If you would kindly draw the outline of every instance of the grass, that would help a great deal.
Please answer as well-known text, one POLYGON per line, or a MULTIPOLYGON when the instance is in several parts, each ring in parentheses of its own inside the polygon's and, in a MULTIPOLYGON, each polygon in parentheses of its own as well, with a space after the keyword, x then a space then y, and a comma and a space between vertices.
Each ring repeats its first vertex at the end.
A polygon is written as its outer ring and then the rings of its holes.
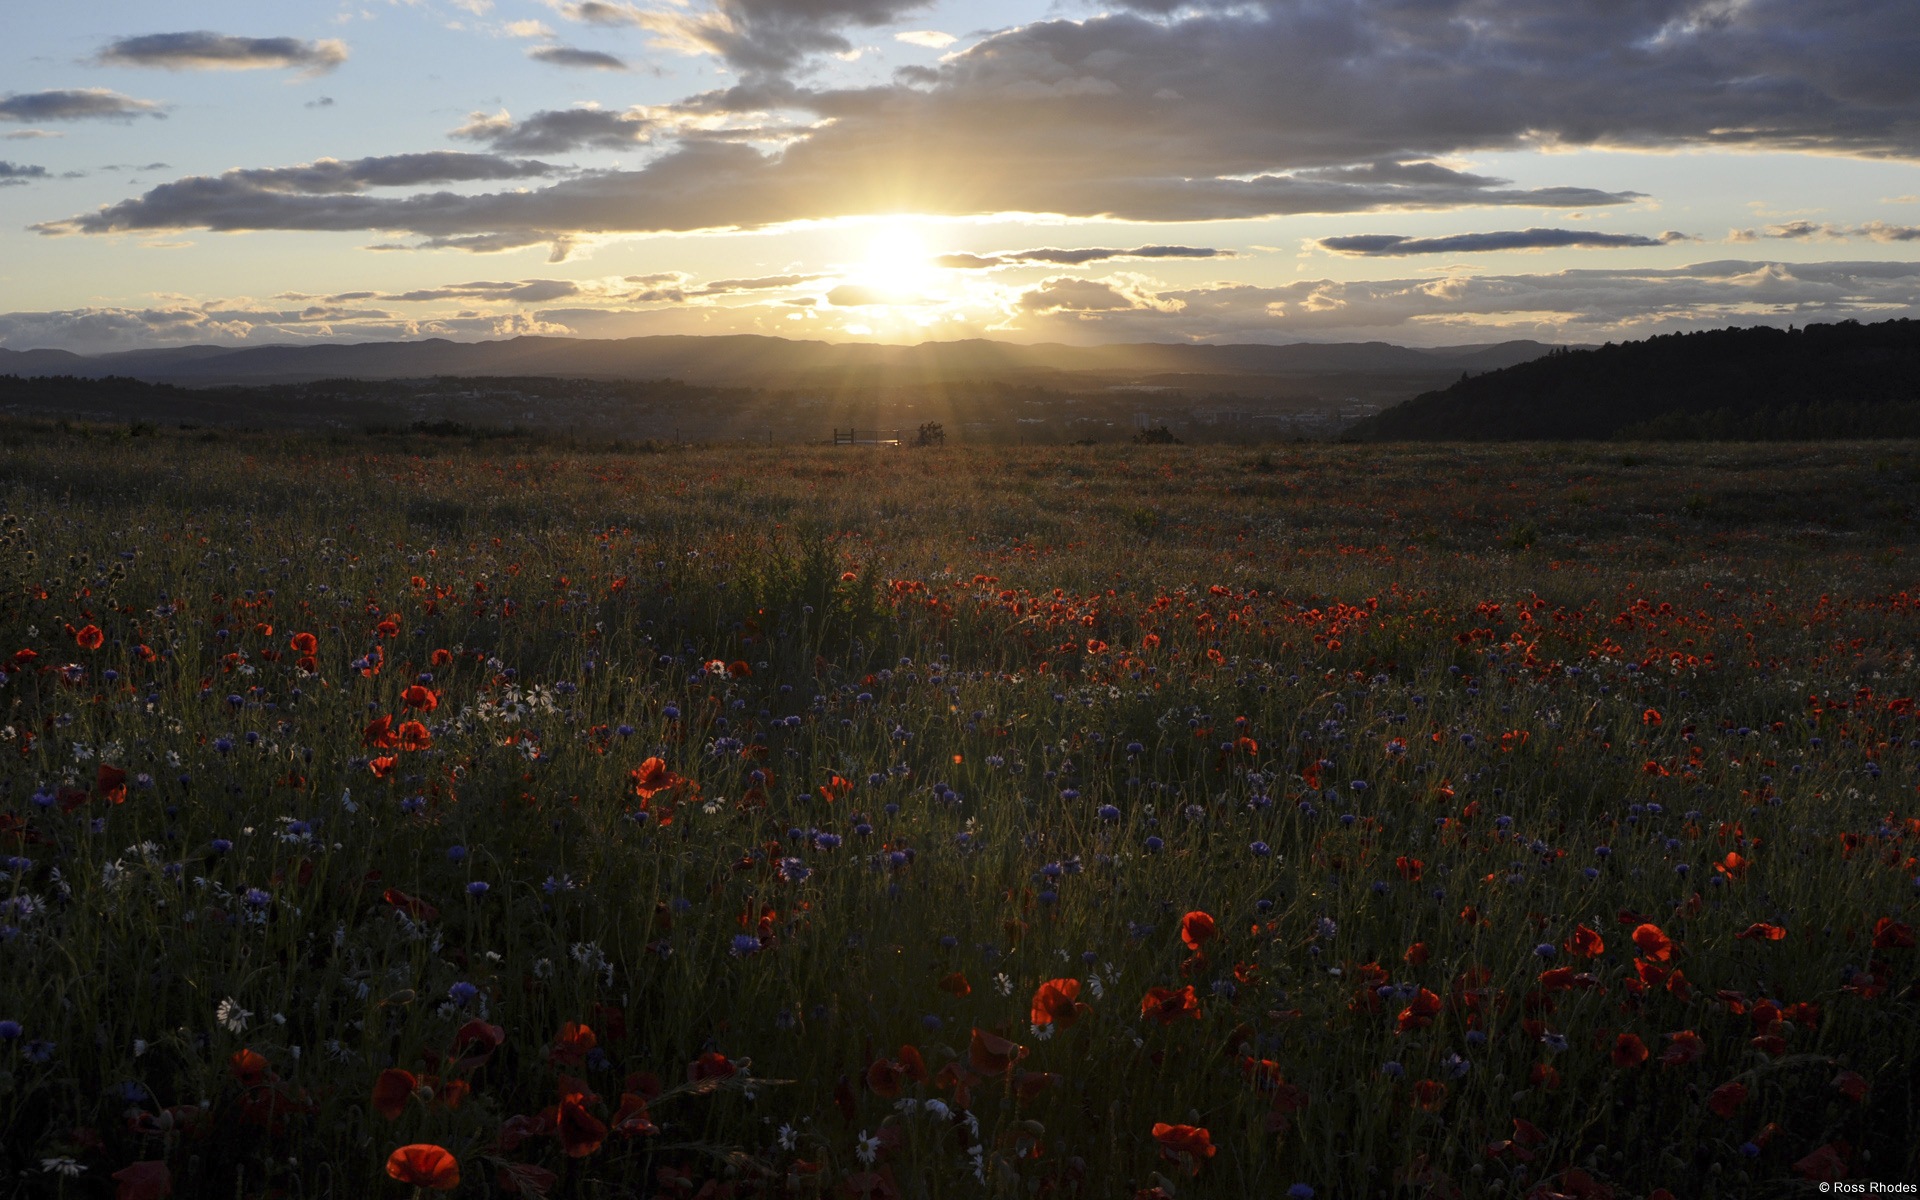
POLYGON ((406 1195, 384 1168, 397 1147, 431 1142, 456 1157, 465 1195, 1247 1196, 1789 1194, 1837 1162, 1856 1179, 1913 1179, 1920 1016, 1911 934, 1916 905, 1914 446, 1556 448, 1177 447, 601 453, 408 435, 322 440, 29 429, 0 447, 0 756, 0 897, 0 1160, 22 1195, 140 1195, 129 1165, 161 1163, 177 1194, 406 1195), (1029 1010, 1050 979, 1078 990, 1050 1027, 1029 1010))

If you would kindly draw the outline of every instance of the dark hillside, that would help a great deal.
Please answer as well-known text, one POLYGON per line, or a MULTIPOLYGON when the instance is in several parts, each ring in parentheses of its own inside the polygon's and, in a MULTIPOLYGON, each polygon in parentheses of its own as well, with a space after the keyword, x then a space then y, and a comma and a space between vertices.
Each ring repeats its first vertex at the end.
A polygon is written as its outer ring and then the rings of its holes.
POLYGON ((1920 320, 1900 320, 1868 325, 1849 322, 1787 330, 1763 327, 1671 335, 1590 349, 1554 351, 1538 359, 1471 377, 1378 413, 1350 428, 1349 437, 1359 440, 1524 440, 1533 439, 1762 440, 1920 436, 1920 320))

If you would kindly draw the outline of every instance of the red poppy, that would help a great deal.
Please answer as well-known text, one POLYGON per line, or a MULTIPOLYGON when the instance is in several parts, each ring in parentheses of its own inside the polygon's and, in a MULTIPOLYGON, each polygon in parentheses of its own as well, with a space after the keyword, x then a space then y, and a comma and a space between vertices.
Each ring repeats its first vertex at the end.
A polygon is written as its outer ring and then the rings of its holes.
POLYGON ((1043 982, 1034 995, 1031 1005, 1031 1024, 1038 1026, 1052 1024, 1061 1029, 1069 1028, 1077 1018, 1090 1010, 1089 1006, 1076 1000, 1082 984, 1077 979, 1063 978, 1043 982))
POLYGON ((929 1077, 926 1065, 923 1057, 916 1047, 907 1044, 901 1046, 897 1063, 905 1077, 916 1082, 926 1082, 929 1077))
POLYGON ((1642 714, 1643 724, 1649 727, 1659 727, 1662 723, 1662 715, 1656 710, 1652 708, 1646 708, 1642 714))
POLYGON ((581 1095, 571 1094, 561 1100, 557 1117, 557 1132, 564 1152, 568 1157, 579 1158, 588 1156, 599 1150, 608 1132, 607 1125, 587 1111, 581 1095))
POLYGON ((629 1092, 622 1095, 621 1102, 612 1119, 611 1131, 619 1136, 629 1137, 658 1133, 657 1126, 651 1121, 646 1099, 638 1094, 629 1092))
POLYGON ((1421 860, 1405 856, 1398 856, 1395 861, 1396 869, 1404 881, 1415 882, 1422 878, 1425 863, 1421 860))
POLYGON ((485 1064, 495 1050, 505 1042, 504 1028, 473 1018, 457 1030, 452 1043, 452 1049, 457 1058, 455 1066, 461 1069, 471 1069, 485 1064))
POLYGON ((372 1107, 387 1121, 397 1120, 405 1111, 418 1086, 416 1077, 405 1070, 390 1068, 379 1073, 372 1091, 372 1107))
POLYGON ((437 708, 439 701, 438 695, 424 685, 414 684, 403 690, 400 699, 406 707, 430 713, 437 708))
POLYGON ((1600 933, 1582 924, 1577 926, 1575 932, 1564 945, 1565 950, 1576 957, 1591 958, 1597 957, 1605 952, 1605 942, 1600 933))
POLYGON ((883 1058, 878 1058, 866 1069, 865 1078, 868 1088, 881 1098, 891 1100, 899 1097, 902 1090, 903 1074, 897 1062, 883 1058))
POLYGON ((396 888, 387 888, 382 895, 383 901, 405 912, 416 920, 429 921, 437 919, 439 915, 437 908, 424 900, 414 897, 396 888))
POLYGON ((1444 1103, 1447 1093, 1446 1084, 1430 1079, 1416 1082, 1413 1088, 1416 1104, 1424 1111, 1435 1111, 1444 1103))
POLYGON ((1832 1080, 1832 1085, 1850 1100, 1857 1104, 1863 1101, 1869 1092, 1871 1085, 1867 1079, 1854 1071, 1843 1071, 1832 1080))
POLYGON ((458 1160, 444 1148, 431 1144, 414 1144, 401 1147, 392 1153, 385 1164, 388 1175, 406 1185, 440 1191, 452 1191, 460 1185, 460 1173, 458 1160))
POLYGON ((1718 1117, 1731 1119, 1745 1102, 1750 1090, 1743 1084, 1736 1082, 1728 1082, 1717 1087, 1708 1097, 1707 1108, 1718 1117))
POLYGON ((1626 1033, 1618 1036, 1611 1052, 1611 1057, 1615 1066, 1623 1069, 1639 1066, 1649 1059, 1649 1052, 1643 1041, 1636 1034, 1626 1033))
POLYGON ((80 648, 88 650, 97 650, 104 644, 104 633, 97 625, 89 624, 74 632, 74 636, 76 643, 80 648))
POLYGON ((1671 958, 1673 942, 1656 924, 1644 923, 1633 929, 1631 938, 1644 957, 1655 962, 1665 962, 1671 958))
POLYGON ((393 716, 384 714, 364 726, 362 735, 363 745, 382 749, 391 748, 396 744, 392 731, 393 716))
POLYGON ((692 1083, 708 1080, 718 1080, 733 1077, 738 1071, 738 1067, 724 1055, 717 1052, 705 1052, 690 1064, 687 1071, 688 1082, 692 1083))
POLYGON ((968 1060, 973 1069, 984 1074, 1001 1074, 1011 1070, 1013 1066, 1028 1057, 1028 1048, 986 1031, 974 1027, 971 1036, 968 1060))
POLYGON ((272 1076, 268 1059, 249 1048, 243 1048, 232 1055, 229 1062, 230 1073, 244 1087, 251 1087, 270 1080, 272 1076))
POLYGON ((442 667, 451 665, 453 658, 452 653, 444 647, 433 651, 430 657, 431 666, 442 667))
POLYGON ((1410 1004, 1398 1014, 1398 1028, 1401 1033, 1427 1028, 1432 1025, 1441 1009, 1441 1000, 1436 994, 1424 988, 1420 988, 1410 1004))
POLYGON ((1752 940, 1775 941, 1784 940, 1788 932, 1781 926, 1763 922, 1754 924, 1734 935, 1737 940, 1752 940))
POLYGON ((1847 1161, 1831 1142, 1821 1146, 1798 1161, 1793 1166, 1794 1171, 1808 1181, 1826 1183, 1846 1179, 1848 1175, 1847 1161))
POLYGON ((668 769, 663 759, 651 755, 637 768, 630 773, 635 794, 642 799, 649 799, 654 795, 673 786, 678 777, 668 769))
POLYGON ((1403 956, 1404 961, 1413 966, 1425 965, 1430 956, 1430 950, 1425 942, 1415 942, 1408 947, 1403 956))
POLYGON ((1910 927, 1889 917, 1881 917, 1874 926, 1872 944, 1874 949, 1910 949, 1915 947, 1914 936, 1910 927))
POLYGON ((311 656, 317 654, 318 644, 317 638, 312 632, 301 632, 293 634, 289 642, 289 648, 295 653, 299 655, 311 656))
POLYGON ((160 1200, 173 1194, 170 1169, 164 1160, 135 1161, 110 1176, 117 1181, 116 1200, 160 1200))
POLYGON ((1140 1011, 1143 1017, 1151 1016, 1163 1026, 1168 1026, 1183 1018, 1202 1019, 1203 1011, 1192 985, 1176 990, 1157 986, 1149 989, 1141 1001, 1140 1011))
POLYGON ((410 720, 400 724, 395 731, 395 743, 399 748, 409 751, 417 751, 429 748, 433 741, 432 733, 420 721, 410 720))
POLYGON ((956 997, 964 997, 970 994, 971 990, 970 984, 962 972, 954 972, 945 976, 937 982, 936 987, 956 997))
POLYGON ((1181 1163, 1190 1174, 1197 1176, 1203 1160, 1216 1155, 1217 1149, 1211 1142, 1210 1131, 1203 1127, 1157 1123, 1151 1129, 1152 1137, 1159 1146, 1162 1156, 1181 1163))
POLYGON ((1660 1061, 1664 1066, 1687 1065, 1700 1060, 1706 1053, 1706 1044, 1697 1034, 1690 1030, 1673 1033, 1668 1035, 1669 1047, 1662 1055, 1660 1061))
POLYGON ((127 772, 121 768, 102 763, 96 770, 95 792, 115 804, 121 804, 125 802, 127 794, 126 784, 127 772))
POLYGON ((737 660, 727 665, 726 671, 728 675, 734 678, 742 678, 751 677, 753 672, 748 663, 743 660, 737 660))
POLYGON ((376 779, 384 780, 394 772, 398 761, 396 757, 388 755, 375 758, 368 763, 369 769, 376 779))
POLYGON ((1206 941, 1210 940, 1215 934, 1215 921, 1212 916, 1202 911, 1188 912, 1181 920, 1181 937, 1184 944, 1191 950, 1198 951, 1206 941))
POLYGON ((597 1046, 596 1034, 589 1026, 574 1022, 567 1022, 562 1025, 549 1052, 549 1060, 560 1065, 574 1066, 584 1061, 588 1053, 597 1046))

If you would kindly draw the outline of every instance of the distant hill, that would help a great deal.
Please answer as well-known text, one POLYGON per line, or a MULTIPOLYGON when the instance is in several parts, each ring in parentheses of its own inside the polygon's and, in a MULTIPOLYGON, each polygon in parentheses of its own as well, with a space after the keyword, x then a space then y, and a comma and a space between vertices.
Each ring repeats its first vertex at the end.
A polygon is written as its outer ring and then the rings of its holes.
POLYGON ((1378 412, 1349 428, 1346 437, 1359 440, 1799 440, 1920 436, 1920 320, 1898 320, 1864 325, 1851 321, 1789 330, 1761 327, 1670 335, 1596 348, 1555 350, 1545 356, 1482 374, 1466 375, 1451 385, 1378 412))
POLYGON ((676 379, 698 384, 782 388, 821 386, 887 387, 959 382, 1002 381, 1054 386, 1099 385, 1178 378, 1217 388, 1221 380, 1342 375, 1387 375, 1421 378, 1424 387, 1455 371, 1489 371, 1538 357, 1552 348, 1532 340, 1423 350, 1384 343, 1261 345, 1128 344, 1082 347, 1053 344, 1025 345, 976 339, 905 346, 827 343, 748 335, 585 339, 531 337, 468 344, 439 339, 405 342, 238 347, 197 346, 85 356, 57 350, 0 351, 0 375, 116 377, 189 385, 294 383, 328 379, 390 379, 463 376, 540 376, 611 379, 676 379))

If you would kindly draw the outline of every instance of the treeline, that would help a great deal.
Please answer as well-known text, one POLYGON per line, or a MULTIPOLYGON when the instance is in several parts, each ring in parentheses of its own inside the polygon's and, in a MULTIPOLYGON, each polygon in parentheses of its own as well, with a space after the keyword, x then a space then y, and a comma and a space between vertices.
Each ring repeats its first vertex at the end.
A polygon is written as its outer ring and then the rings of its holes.
POLYGON ((1866 325, 1851 321, 1786 330, 1764 327, 1669 335, 1591 349, 1557 351, 1539 359, 1462 380, 1357 422, 1346 434, 1352 440, 1801 440, 1920 437, 1920 320, 1898 320, 1866 325))

